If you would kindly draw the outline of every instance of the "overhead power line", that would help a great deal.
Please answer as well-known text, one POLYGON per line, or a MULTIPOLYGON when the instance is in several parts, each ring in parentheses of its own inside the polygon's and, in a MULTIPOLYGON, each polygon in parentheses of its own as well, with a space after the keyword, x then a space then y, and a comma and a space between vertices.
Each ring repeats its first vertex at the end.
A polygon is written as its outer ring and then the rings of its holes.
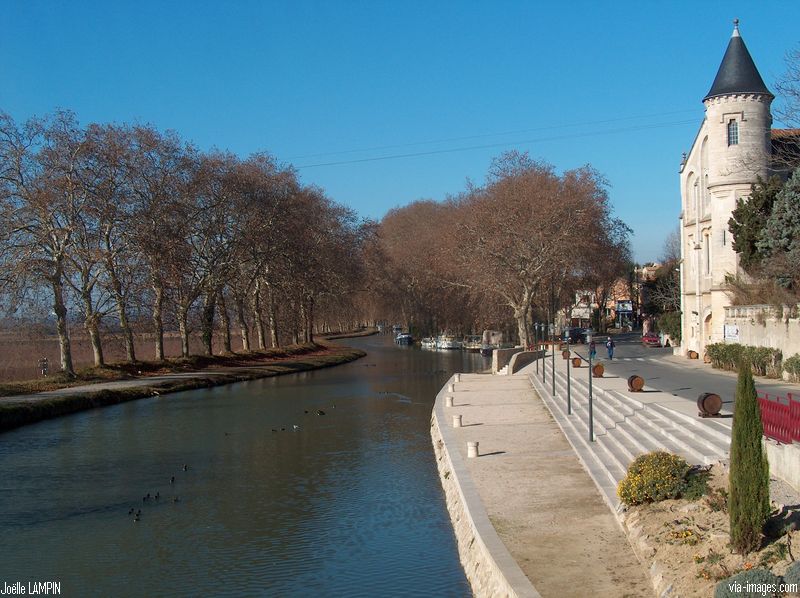
POLYGON ((349 154, 417 146, 494 137, 566 128, 591 126, 649 118, 655 118, 697 112, 696 108, 680 110, 600 120, 551 125, 532 128, 520 129, 501 132, 444 138, 430 140, 370 147, 291 156, 286 160, 299 160, 309 158, 349 154))
POLYGON ((696 123, 697 119, 675 121, 663 123, 638 125, 629 127, 593 131, 516 141, 501 142, 489 144, 475 145, 444 149, 369 157, 347 160, 324 162, 296 166, 297 169, 305 169, 326 166, 331 166, 371 162, 434 155, 461 152, 482 149, 524 145, 544 142, 595 136, 675 126, 696 123))

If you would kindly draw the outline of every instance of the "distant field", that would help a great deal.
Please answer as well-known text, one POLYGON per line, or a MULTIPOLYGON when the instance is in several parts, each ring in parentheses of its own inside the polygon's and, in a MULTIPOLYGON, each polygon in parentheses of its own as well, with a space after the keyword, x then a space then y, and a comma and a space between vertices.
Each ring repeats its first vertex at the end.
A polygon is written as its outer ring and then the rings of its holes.
MULTIPOLYGON (((60 355, 58 341, 55 335, 35 335, 23 330, 11 332, 5 331, 0 336, 0 382, 24 380, 40 377, 38 362, 43 356, 48 359, 50 372, 57 372, 60 368, 60 355)), ((71 343, 74 368, 79 368, 93 365, 93 356, 88 336, 82 334, 72 334, 71 343)), ((107 334, 103 338, 104 359, 109 363, 124 360, 125 356, 124 346, 121 337, 107 334)), ((154 360, 154 347, 152 335, 139 334, 135 336, 136 357, 141 360, 154 360)), ((164 340, 164 350, 167 357, 180 357, 180 336, 176 333, 167 333, 164 340)), ((197 334, 190 337, 190 351, 193 355, 202 353, 201 337, 197 334)), ((241 342, 238 335, 232 335, 233 350, 240 350, 241 342)), ((215 336, 213 345, 215 353, 221 352, 221 341, 215 336)))

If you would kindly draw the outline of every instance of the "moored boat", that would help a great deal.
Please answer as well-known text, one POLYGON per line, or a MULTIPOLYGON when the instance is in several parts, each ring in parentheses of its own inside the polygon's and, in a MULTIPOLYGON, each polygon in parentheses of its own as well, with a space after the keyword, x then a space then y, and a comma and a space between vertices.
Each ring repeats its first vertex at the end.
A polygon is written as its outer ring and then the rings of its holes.
POLYGON ((402 332, 395 337, 395 342, 400 345, 409 345, 413 344, 413 336, 409 333, 402 332))
POLYGON ((461 349, 463 344, 454 337, 449 335, 440 335, 437 339, 436 344, 437 348, 442 349, 461 349))
POLYGON ((468 335, 463 338, 462 345, 464 350, 469 351, 475 352, 480 350, 482 343, 482 339, 480 335, 468 335))
POLYGON ((432 337, 426 337, 421 340, 421 347, 425 349, 436 349, 436 339, 432 337))

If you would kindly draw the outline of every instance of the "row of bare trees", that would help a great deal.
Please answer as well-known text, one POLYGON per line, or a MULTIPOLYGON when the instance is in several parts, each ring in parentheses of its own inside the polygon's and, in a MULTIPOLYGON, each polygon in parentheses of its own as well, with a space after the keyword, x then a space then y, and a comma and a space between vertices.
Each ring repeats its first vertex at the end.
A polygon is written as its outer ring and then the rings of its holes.
POLYGON ((532 320, 541 319, 551 321, 556 311, 573 305, 576 290, 591 290, 601 296, 629 266, 628 226, 612 216, 604 179, 589 166, 557 174, 551 165, 530 159, 527 155, 511 151, 494 161, 484 185, 472 186, 443 203, 420 201, 392 211, 379 223, 378 246, 372 249, 386 258, 378 261, 383 274, 372 278, 386 283, 376 294, 384 301, 384 310, 428 333, 444 329, 465 331, 498 328, 513 331, 521 344, 529 344, 532 320))
POLYGON ((69 325, 81 320, 90 340, 96 366, 104 363, 102 332, 109 320, 122 336, 128 361, 137 360, 133 323, 149 321, 156 359, 164 359, 164 330, 175 325, 180 333, 182 355, 189 356, 189 337, 194 326, 199 326, 205 354, 212 354, 212 333, 220 330, 224 351, 232 351, 232 328, 237 330, 243 351, 279 345, 283 340, 311 341, 319 309, 355 315, 351 299, 362 281, 363 248, 372 228, 357 221, 354 213, 329 199, 320 188, 300 184, 293 169, 281 166, 268 154, 260 153, 243 160, 223 151, 202 152, 175 135, 144 126, 94 124, 81 128, 72 113, 63 112, 19 124, 0 112, 0 287, 6 308, 16 309, 44 297, 54 318, 60 345, 62 370, 74 374, 69 325))

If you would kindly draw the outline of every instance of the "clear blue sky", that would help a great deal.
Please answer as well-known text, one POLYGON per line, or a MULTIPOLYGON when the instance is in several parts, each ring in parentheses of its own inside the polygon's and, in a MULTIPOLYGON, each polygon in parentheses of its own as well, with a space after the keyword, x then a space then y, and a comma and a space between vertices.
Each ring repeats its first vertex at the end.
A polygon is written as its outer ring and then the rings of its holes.
POLYGON ((220 147, 244 156, 263 149, 298 167, 304 182, 322 186, 331 197, 367 217, 380 218, 389 209, 422 198, 440 199, 463 190, 468 178, 480 183, 493 156, 516 147, 563 170, 590 163, 608 178, 615 211, 634 229, 633 250, 638 261, 657 259, 667 233, 676 226, 679 209, 678 168, 681 152, 688 150, 703 117, 702 98, 709 89, 731 34, 733 17, 741 19, 741 33, 768 87, 784 72, 784 54, 799 42, 800 2, 675 1, 493 2, 267 1, 155 1, 117 2, 6 0, 0 39, 0 108, 20 120, 62 107, 74 110, 82 122, 138 122, 173 129, 202 148, 220 147), (413 156, 357 162, 351 161, 408 154, 413 156))

